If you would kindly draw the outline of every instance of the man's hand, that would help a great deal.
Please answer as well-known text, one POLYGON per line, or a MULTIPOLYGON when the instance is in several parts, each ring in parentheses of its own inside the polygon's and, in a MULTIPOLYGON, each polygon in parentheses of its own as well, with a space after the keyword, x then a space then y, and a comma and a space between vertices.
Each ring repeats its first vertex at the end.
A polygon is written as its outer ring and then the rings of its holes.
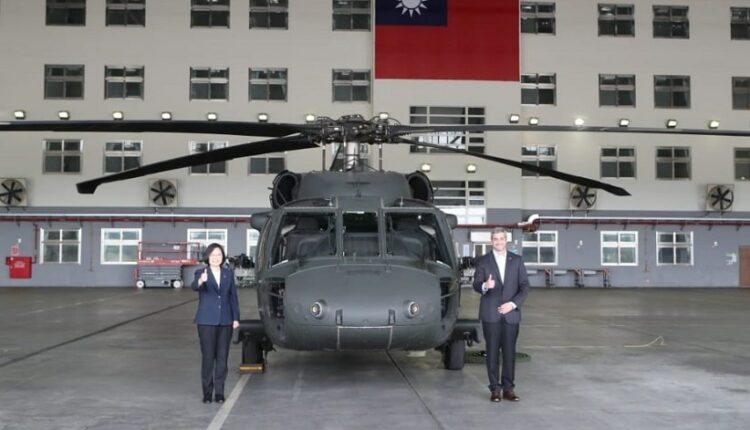
POLYGON ((492 275, 490 274, 488 279, 485 282, 485 288, 488 290, 493 289, 495 286, 495 282, 492 278, 492 275))
POLYGON ((204 270, 199 279, 198 285, 200 286, 206 282, 207 282, 208 277, 207 273, 207 269, 204 269, 204 270))
POLYGON ((498 312, 503 315, 504 315, 514 310, 515 306, 510 302, 507 302, 498 307, 498 312))

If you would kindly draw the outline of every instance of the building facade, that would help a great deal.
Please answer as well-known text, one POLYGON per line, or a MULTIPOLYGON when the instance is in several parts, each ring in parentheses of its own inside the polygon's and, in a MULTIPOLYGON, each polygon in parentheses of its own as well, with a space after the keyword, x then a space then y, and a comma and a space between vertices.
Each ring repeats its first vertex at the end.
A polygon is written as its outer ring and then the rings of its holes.
MULTIPOLYGON (((375 78, 376 0, 195 0, 176 2, 145 0, 0 0, 0 121, 57 120, 63 111, 73 120, 154 119, 256 121, 262 113, 272 122, 300 123, 308 113, 335 118, 356 113, 368 118, 385 111, 405 124, 502 124, 535 121, 544 125, 584 125, 748 130, 750 123, 750 0, 668 0, 613 3, 588 0, 518 3, 520 78, 516 81, 375 78)), ((739 286, 743 257, 750 259, 750 209, 750 138, 734 137, 634 134, 485 132, 457 138, 470 150, 550 167, 625 187, 633 196, 618 197, 599 191, 595 202, 566 183, 465 156, 406 146, 385 146, 382 161, 384 169, 403 172, 425 169, 436 187, 436 205, 459 216, 462 226, 454 233, 461 256, 487 251, 489 225, 516 223, 535 213, 542 217, 538 233, 513 232, 512 247, 525 255, 533 285, 544 285, 546 268, 558 285, 574 285, 574 270, 607 271, 613 287, 739 286), (715 193, 724 199, 712 204, 715 193)), ((246 223, 252 213, 269 209, 268 189, 278 170, 315 171, 330 163, 332 151, 298 151, 200 166, 102 186, 94 195, 77 194, 74 183, 165 159, 247 142, 243 137, 157 133, 71 133, 20 132, 0 134, 0 177, 7 186, 24 186, 23 200, 6 206, 0 216, 0 247, 8 256, 13 245, 34 261, 31 279, 10 279, 6 270, 0 272, 0 286, 132 286, 137 242, 225 243, 230 255, 252 252, 258 234, 246 223), (158 202, 152 187, 175 186, 176 198, 158 202)), ((432 143, 455 144, 457 136, 429 136, 432 143)), ((584 277, 586 285, 601 285, 601 276, 584 277)), ((377 166, 377 150, 370 157, 377 166)))

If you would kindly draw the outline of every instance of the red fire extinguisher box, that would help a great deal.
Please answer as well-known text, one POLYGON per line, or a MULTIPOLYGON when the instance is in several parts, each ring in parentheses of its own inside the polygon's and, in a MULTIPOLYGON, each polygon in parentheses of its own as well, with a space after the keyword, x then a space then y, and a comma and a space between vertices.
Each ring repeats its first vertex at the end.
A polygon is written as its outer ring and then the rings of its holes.
POLYGON ((7 257, 5 261, 9 268, 9 277, 12 279, 20 279, 31 278, 32 270, 32 256, 11 256, 7 257))

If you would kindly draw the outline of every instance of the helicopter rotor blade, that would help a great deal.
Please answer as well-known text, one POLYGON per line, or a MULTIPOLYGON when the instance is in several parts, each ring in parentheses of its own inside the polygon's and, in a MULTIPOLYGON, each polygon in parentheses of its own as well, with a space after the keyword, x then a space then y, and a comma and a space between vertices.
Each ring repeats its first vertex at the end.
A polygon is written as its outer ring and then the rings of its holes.
POLYGON ((400 137, 398 137, 392 142, 428 147, 471 156, 527 170, 555 178, 587 187, 601 189, 615 195, 622 196, 630 196, 629 192, 622 188, 595 180, 583 177, 565 173, 555 170, 503 158, 480 153, 476 153, 448 146, 421 142, 400 137))
POLYGON ((76 185, 79 193, 86 194, 93 194, 97 187, 102 184, 124 180, 175 169, 230 160, 235 158, 287 151, 315 148, 319 146, 305 136, 292 136, 287 138, 271 139, 262 141, 245 143, 224 148, 170 159, 150 164, 137 168, 81 182, 76 185))
POLYGON ((511 131, 522 132, 572 132, 605 133, 621 133, 683 135, 723 136, 738 137, 750 137, 750 131, 740 130, 726 130, 712 129, 708 130, 696 129, 626 127, 581 126, 535 125, 448 125, 424 126, 392 125, 389 129, 390 136, 401 136, 411 134, 421 134, 455 132, 511 131))
POLYGON ((317 127, 299 124, 267 123, 244 122, 238 121, 199 121, 181 120, 177 121, 139 120, 96 121, 25 121, 0 122, 0 131, 42 131, 65 132, 125 132, 129 133, 152 132, 206 134, 233 135, 267 137, 281 137, 298 133, 305 133, 315 131, 317 127))

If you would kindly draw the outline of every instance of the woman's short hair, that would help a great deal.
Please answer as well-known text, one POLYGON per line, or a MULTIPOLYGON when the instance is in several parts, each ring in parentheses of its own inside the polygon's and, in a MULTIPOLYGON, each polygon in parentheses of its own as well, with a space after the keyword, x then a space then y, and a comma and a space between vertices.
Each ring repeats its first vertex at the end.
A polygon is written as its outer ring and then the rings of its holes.
POLYGON ((221 244, 217 243, 210 243, 206 248, 203 254, 203 263, 209 264, 209 257, 213 252, 217 248, 221 250, 222 255, 222 259, 221 266, 226 262, 226 253, 224 249, 221 244))

